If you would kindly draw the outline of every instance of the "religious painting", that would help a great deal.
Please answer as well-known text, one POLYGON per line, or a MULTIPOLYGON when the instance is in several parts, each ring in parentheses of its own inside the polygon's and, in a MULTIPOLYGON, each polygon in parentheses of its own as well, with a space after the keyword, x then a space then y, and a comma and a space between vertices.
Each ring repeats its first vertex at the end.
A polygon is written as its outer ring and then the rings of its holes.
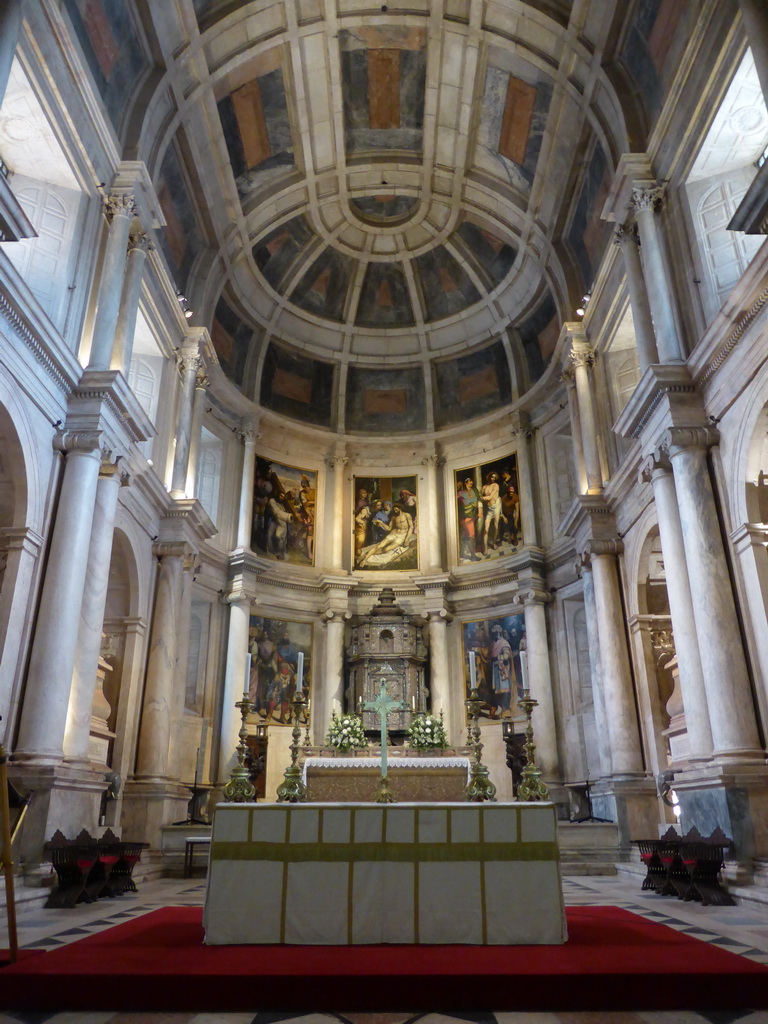
POLYGON ((513 452, 503 458, 483 465, 455 471, 454 478, 457 500, 458 546, 458 562, 462 565, 504 557, 515 553, 523 543, 521 505, 518 482, 517 455, 513 452))
POLYGON ((411 570, 418 569, 417 476, 397 477, 355 477, 353 518, 354 526, 354 568, 369 570, 411 570))
POLYGON ((435 425, 438 429, 476 417, 485 415, 509 403, 512 397, 509 364, 503 342, 498 340, 480 350, 467 353, 457 357, 432 362, 432 372, 435 425))
POLYGON ((314 549, 317 479, 316 471, 283 465, 256 455, 251 549, 260 556, 299 565, 310 566, 314 564, 314 549))
POLYGON ((260 401, 262 406, 294 419, 326 427, 333 427, 333 410, 335 371, 334 364, 310 357, 306 352, 300 353, 270 342, 264 360, 261 377, 260 401))
POLYGON ((522 675, 520 661, 520 648, 526 634, 524 614, 520 613, 463 623, 463 659, 465 686, 467 697, 472 687, 472 677, 473 671, 478 694, 483 703, 480 709, 480 717, 494 721, 499 721, 518 717, 518 701, 522 694, 522 675))
POLYGON ((309 722, 311 707, 312 665, 312 623, 251 615, 249 622, 249 651, 251 655, 251 667, 249 683, 249 698, 254 706, 254 712, 262 722, 279 725, 292 725, 290 703, 300 687, 307 701, 301 724, 309 722))
POLYGON ((426 403, 424 373, 421 366, 406 366, 383 368, 350 365, 347 379, 345 418, 347 432, 371 432, 390 435, 394 433, 422 431, 426 429, 426 403))

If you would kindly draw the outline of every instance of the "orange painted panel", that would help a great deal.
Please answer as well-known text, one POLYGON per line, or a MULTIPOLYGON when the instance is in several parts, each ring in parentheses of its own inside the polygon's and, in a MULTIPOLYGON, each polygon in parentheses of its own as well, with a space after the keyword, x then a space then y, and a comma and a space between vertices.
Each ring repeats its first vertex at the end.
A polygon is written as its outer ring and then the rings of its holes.
POLYGON ((253 168, 271 155, 271 151, 258 80, 256 79, 234 92, 231 97, 243 147, 244 158, 247 168, 253 168))
POLYGON ((368 51, 369 128, 374 129, 391 129, 400 127, 400 51, 396 49, 374 49, 368 51))
POLYGON ((499 141, 499 154, 521 165, 524 161, 530 130, 533 111, 537 93, 536 88, 510 75, 499 141))

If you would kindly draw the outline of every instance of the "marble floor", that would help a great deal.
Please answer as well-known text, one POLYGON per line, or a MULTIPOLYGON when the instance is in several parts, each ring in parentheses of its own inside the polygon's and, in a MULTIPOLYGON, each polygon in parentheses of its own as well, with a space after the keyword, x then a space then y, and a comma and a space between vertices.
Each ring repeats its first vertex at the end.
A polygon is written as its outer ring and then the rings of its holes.
MULTIPOLYGON (((436 1012, 411 1014, 393 1013, 306 1014, 261 1012, 255 1007, 250 1013, 198 1013, 66 1012, 56 1013, 0 1012, 0 1024, 220 1024, 417 1024, 609 1024, 768 1024, 768 1011, 740 1010, 569 1012, 445 1014, 436 1012)), ((565 878, 564 887, 566 905, 617 905, 756 961, 768 965, 768 908, 758 906, 706 907, 642 892, 635 878, 594 876, 565 878)), ((200 879, 169 879, 142 884, 137 894, 128 894, 115 900, 63 910, 36 909, 18 916, 19 945, 23 948, 55 948, 155 909, 171 905, 195 906, 203 904, 204 882, 200 879)), ((8 946, 4 920, 0 929, 0 946, 8 946)))

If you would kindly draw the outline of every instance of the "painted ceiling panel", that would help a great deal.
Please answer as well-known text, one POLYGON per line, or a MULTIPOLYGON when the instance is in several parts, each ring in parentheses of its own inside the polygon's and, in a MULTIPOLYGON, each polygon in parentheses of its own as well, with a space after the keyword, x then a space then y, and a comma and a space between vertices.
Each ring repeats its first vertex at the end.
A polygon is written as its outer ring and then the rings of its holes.
POLYGON ((268 282, 276 289, 289 274, 297 259, 310 242, 316 237, 313 230, 304 215, 299 215, 273 231, 253 247, 252 253, 257 265, 268 282))
POLYGON ((402 265, 398 263, 369 263, 365 275, 356 316, 356 325, 366 327, 377 328, 412 326, 415 321, 409 293, 402 265))
POLYGON ((418 257, 414 261, 421 288, 421 292, 425 308, 425 320, 431 321, 450 316, 461 311, 468 306, 480 300, 480 294, 464 269, 445 247, 440 246, 418 257))
POLYGON ((435 398, 435 425, 440 428, 477 416, 487 414, 511 400, 511 382, 509 368, 503 343, 497 341, 490 346, 454 359, 433 362, 433 391, 435 398))
POLYGON ((316 259, 292 294, 291 300, 301 308, 326 318, 341 322, 344 318, 346 302, 357 265, 356 260, 328 248, 316 259))

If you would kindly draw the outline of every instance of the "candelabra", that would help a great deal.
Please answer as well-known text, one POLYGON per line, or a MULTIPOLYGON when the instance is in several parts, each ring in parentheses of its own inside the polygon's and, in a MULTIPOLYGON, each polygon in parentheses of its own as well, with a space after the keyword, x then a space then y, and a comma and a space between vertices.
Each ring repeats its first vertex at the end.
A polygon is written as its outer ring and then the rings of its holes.
POLYGON ((246 723, 248 714, 253 710, 254 704, 249 699, 247 691, 241 700, 234 705, 241 713, 241 727, 239 733, 239 743, 237 749, 237 765, 232 769, 230 780, 224 788, 224 796, 227 801, 240 803, 253 801, 256 793, 255 788, 250 779, 250 772, 245 763, 247 751, 247 740, 248 732, 246 723))
POLYGON ((535 763, 535 746, 533 740, 532 713, 533 708, 538 706, 538 701, 530 697, 530 690, 524 689, 522 698, 518 702, 526 716, 525 742, 524 747, 526 758, 526 764, 521 771, 521 781, 517 788, 517 799, 525 802, 548 800, 549 796, 548 788, 541 778, 541 772, 535 763))
POLYGON ((294 725, 292 730, 291 763, 284 771, 284 779, 277 789, 277 801, 295 803, 306 802, 306 787, 302 780, 302 772, 298 763, 301 747, 301 725, 300 721, 302 710, 306 705, 306 699, 302 691, 297 691, 290 703, 291 711, 294 725))
POLYGON ((470 696, 465 702, 469 721, 468 734, 468 745, 472 747, 474 754, 474 761, 470 769, 470 779, 466 789, 467 800, 474 802, 495 802, 496 786, 490 781, 488 768, 481 761, 482 744, 479 723, 479 711, 483 702, 478 693, 477 688, 473 686, 470 691, 470 696))

